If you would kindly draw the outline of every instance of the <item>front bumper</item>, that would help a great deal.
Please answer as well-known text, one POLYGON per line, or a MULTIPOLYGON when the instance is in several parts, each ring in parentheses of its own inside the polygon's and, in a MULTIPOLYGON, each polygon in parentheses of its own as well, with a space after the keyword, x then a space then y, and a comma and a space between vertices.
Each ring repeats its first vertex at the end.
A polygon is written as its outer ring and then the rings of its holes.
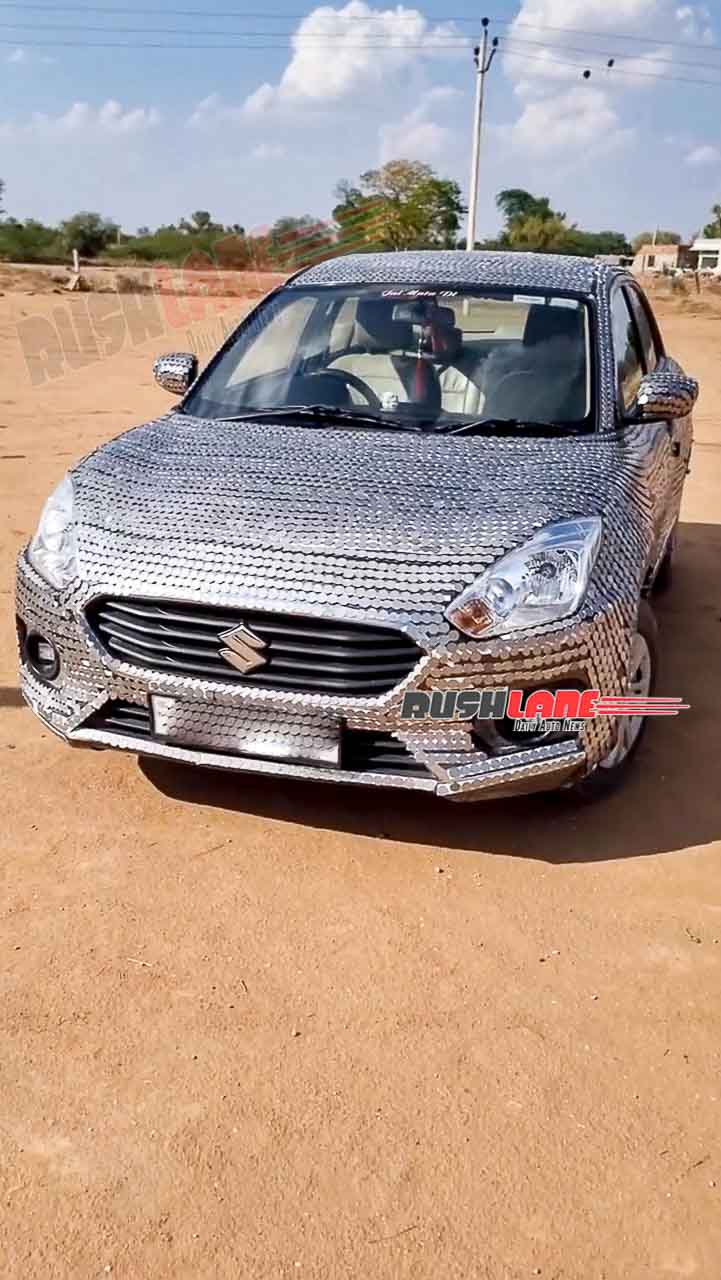
POLYGON ((85 620, 86 592, 56 593, 37 575, 23 555, 18 563, 17 611, 22 629, 42 634, 54 644, 61 658, 60 674, 51 684, 36 677, 21 654, 21 689, 30 707, 53 732, 72 746, 115 749, 229 771, 422 791, 461 800, 558 788, 593 770, 613 744, 614 725, 609 721, 589 721, 578 738, 498 753, 481 748, 466 723, 419 723, 400 720, 402 696, 407 690, 519 687, 527 688, 578 680, 609 693, 622 693, 632 616, 627 605, 606 603, 592 615, 548 634, 482 644, 454 639, 427 654, 402 684, 382 697, 346 699, 263 691, 139 669, 113 659, 97 643, 85 620), (364 745, 366 765, 358 766, 358 752, 324 760, 323 745, 332 724, 364 745), (117 705, 142 722, 142 732, 129 731, 106 712, 117 705), (244 754, 241 748, 251 727, 257 743, 257 724, 264 726, 263 746, 244 754))

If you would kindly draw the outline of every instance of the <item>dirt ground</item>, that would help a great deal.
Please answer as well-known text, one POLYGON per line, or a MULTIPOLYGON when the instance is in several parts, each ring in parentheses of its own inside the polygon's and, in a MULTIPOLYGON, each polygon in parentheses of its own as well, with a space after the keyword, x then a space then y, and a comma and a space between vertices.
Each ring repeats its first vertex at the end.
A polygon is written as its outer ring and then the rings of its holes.
POLYGON ((129 297, 12 295, 0 298, 0 913, 0 1274, 18 1280, 115 1276, 135 1280, 308 1277, 395 1280, 663 1280, 667 1277, 717 1280, 721 1266, 721 316, 669 314, 663 325, 669 346, 703 382, 693 474, 687 485, 675 588, 659 608, 664 662, 661 691, 690 700, 691 713, 652 724, 628 786, 602 806, 577 811, 542 798, 458 808, 432 800, 138 765, 131 756, 72 752, 48 734, 19 702, 14 651, 12 562, 35 524, 44 497, 71 463, 95 444, 167 407, 151 377, 151 359, 162 349, 210 349, 239 310, 237 298, 216 315, 129 297))

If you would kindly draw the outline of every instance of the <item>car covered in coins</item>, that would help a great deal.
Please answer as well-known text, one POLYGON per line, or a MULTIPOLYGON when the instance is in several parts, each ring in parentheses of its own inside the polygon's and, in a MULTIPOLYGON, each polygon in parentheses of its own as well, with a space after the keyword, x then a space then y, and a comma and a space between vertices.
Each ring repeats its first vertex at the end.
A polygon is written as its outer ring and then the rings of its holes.
POLYGON ((692 410, 699 387, 668 354, 648 301, 634 279, 623 270, 584 259, 517 253, 413 251, 339 256, 300 271, 249 312, 201 373, 192 353, 160 357, 154 376, 179 402, 162 416, 111 441, 77 464, 49 498, 17 570, 17 625, 23 694, 42 722, 72 746, 110 748, 230 771, 421 790, 457 800, 564 787, 594 796, 622 778, 642 738, 644 717, 596 716, 570 726, 541 720, 532 734, 509 719, 408 718, 408 693, 470 690, 600 690, 605 697, 651 696, 658 663, 652 592, 669 584, 676 527, 692 446, 692 410))

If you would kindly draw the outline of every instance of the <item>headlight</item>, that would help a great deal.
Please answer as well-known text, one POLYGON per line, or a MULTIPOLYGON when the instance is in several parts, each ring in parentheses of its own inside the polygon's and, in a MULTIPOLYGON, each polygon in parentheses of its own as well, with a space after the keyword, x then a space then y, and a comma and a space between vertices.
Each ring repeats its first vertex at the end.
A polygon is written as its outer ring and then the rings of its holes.
POLYGON ((445 616, 459 631, 476 638, 502 634, 559 620, 574 613, 583 600, 601 539, 602 522, 598 516, 564 521, 548 526, 521 547, 502 558, 462 593, 448 608, 445 616))
POLYGON ((74 517, 73 489, 70 477, 66 476, 47 501, 42 512, 37 531, 28 548, 28 559, 35 569, 48 583, 57 588, 64 588, 77 576, 78 570, 74 517))

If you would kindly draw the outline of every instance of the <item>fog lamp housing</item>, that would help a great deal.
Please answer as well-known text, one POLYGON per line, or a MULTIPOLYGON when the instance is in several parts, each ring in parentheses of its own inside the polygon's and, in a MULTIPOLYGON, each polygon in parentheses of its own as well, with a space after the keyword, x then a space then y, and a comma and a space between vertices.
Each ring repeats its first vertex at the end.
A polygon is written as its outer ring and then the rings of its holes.
POLYGON ((60 670, 60 655, 52 642, 38 632, 31 632, 26 635, 24 646, 24 658, 27 665, 34 675, 45 682, 50 682, 56 679, 60 670))

